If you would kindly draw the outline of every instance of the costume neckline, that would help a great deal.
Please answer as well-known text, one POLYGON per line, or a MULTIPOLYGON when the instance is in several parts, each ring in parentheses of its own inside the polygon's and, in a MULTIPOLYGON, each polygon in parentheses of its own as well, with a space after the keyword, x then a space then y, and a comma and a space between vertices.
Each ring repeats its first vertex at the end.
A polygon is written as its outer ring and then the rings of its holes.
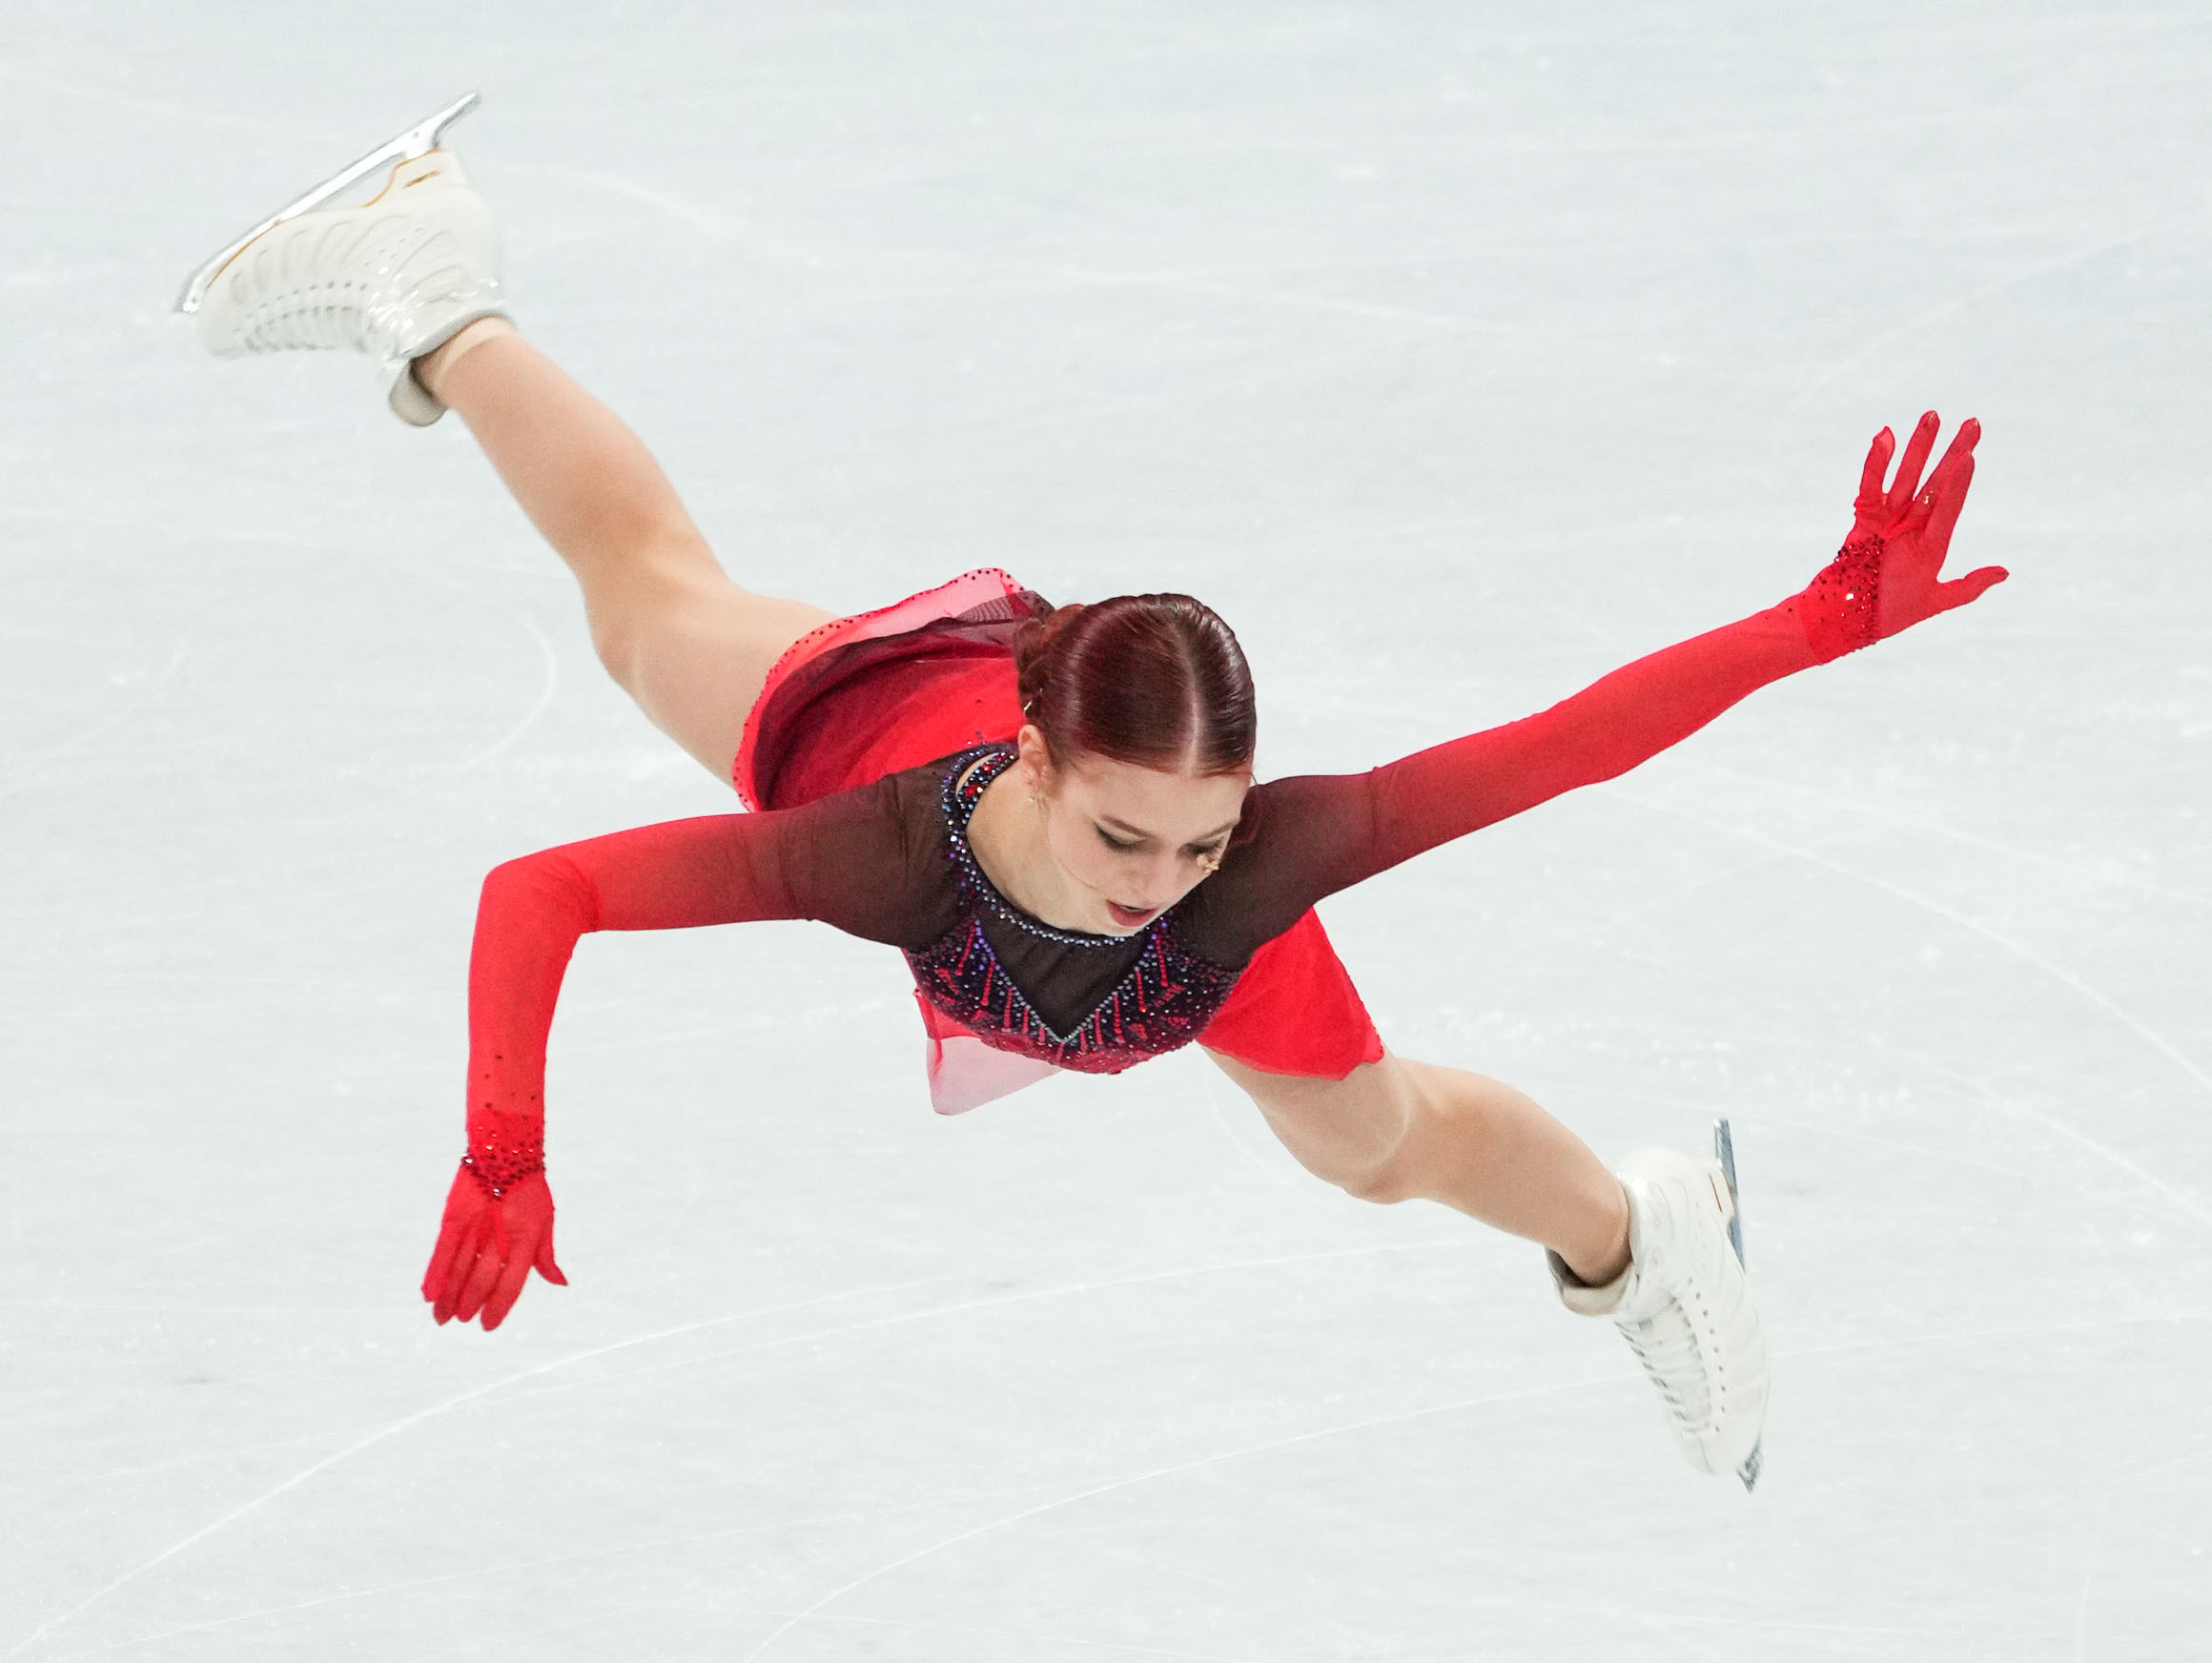
POLYGON ((994 741, 958 752, 944 777, 942 803, 952 858, 980 899, 1001 919, 1030 934, 1068 946, 1091 948, 1137 946, 1167 922, 1181 903, 1170 907, 1141 928, 1126 935, 1067 930, 1049 924, 1017 906, 995 886, 975 857, 968 836, 968 826, 984 790, 1018 758, 1018 747, 1011 741, 994 741))

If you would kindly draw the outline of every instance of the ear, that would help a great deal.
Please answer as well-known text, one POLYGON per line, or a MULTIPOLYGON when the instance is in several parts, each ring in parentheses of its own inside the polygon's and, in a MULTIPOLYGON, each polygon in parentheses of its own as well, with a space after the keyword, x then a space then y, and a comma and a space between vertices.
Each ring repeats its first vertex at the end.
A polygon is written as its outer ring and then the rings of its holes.
POLYGON ((1047 794, 1055 782, 1050 753, 1041 730, 1033 724, 1025 724, 1017 736, 1018 754, 1016 766, 1023 770, 1028 789, 1039 794, 1047 794))

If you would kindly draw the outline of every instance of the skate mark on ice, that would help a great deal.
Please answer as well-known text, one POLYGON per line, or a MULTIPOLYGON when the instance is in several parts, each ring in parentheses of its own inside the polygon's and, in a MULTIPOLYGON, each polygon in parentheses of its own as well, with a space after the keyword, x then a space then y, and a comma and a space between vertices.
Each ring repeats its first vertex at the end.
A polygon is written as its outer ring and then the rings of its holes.
MULTIPOLYGON (((869 1509, 854 1509, 790 1519, 764 1519, 759 1523, 689 1532, 668 1538, 635 1540, 611 1547, 515 1561, 478 1563, 463 1570, 340 1591, 281 1605, 257 1608, 138 1636, 126 1643, 133 1647, 147 1647, 171 1638, 212 1632, 252 1621, 420 1590, 480 1582, 486 1577, 591 1564, 641 1554, 657 1554, 704 1543, 873 1520, 943 1509, 956 1503, 981 1499, 973 1493, 869 1509)), ((739 1607, 739 1613, 776 1618, 793 1614, 788 1611, 739 1607)))
POLYGON ((179 119, 208 127, 247 133, 277 139, 290 148, 320 143, 318 132, 291 124, 224 113, 169 100, 145 97, 105 88, 95 88, 26 70, 19 65, 0 64, 0 79, 61 95, 152 115, 166 121, 179 119))
MULTIPOLYGON (((131 1582, 329 1468, 403 1431, 514 1386, 603 1356, 735 1323, 856 1299, 934 1285, 949 1279, 934 1277, 858 1289, 776 1306, 767 1306, 682 1324, 572 1353, 461 1392, 385 1425, 300 1470, 126 1571, 0 1653, 0 1663, 14 1656, 131 1582)), ((586 1386, 607 1385, 686 1366, 908 1323, 1175 1278, 1385 1253, 1425 1251, 1450 1243, 1391 1243, 1166 1269, 980 1299, 809 1331, 686 1361, 517 1395, 536 1398, 586 1386)))
POLYGON ((1173 1280, 1382 1254, 1456 1250, 1463 1244, 1452 1241, 1372 1244, 1198 1265, 1181 1265, 1013 1293, 996 1294, 793 1334, 665 1364, 656 1364, 585 1381, 540 1386, 517 1395, 513 1401, 613 1386, 682 1369, 710 1365, 800 1345, 810 1345, 892 1327, 1173 1280))
MULTIPOLYGON (((2118 1151, 2104 1145, 2069 1123, 2002 1094, 1922 1053, 1873 1037, 1868 1042, 1892 1055, 1904 1057, 1929 1073, 1955 1083, 2000 1114, 2024 1119, 2091 1152, 2173 1204, 2186 1220, 2212 1228, 2212 1218, 2187 1196, 2174 1190, 2150 1172, 2118 1151)), ((2102 1206, 2106 1200, 2082 1187, 2081 1194, 2102 1206)))
POLYGON ((1712 765, 1686 762, 1679 766, 1716 777, 1765 789, 1854 813, 2053 870, 2099 884, 2123 888, 2198 907, 2212 907, 2212 897, 2127 875, 2099 871, 2074 861, 1968 832, 1919 816, 1838 796, 1772 777, 1753 776, 1712 765))
POLYGON ((875 1580, 946 1550, 1050 1512, 1137 1486, 1335 1437, 1426 1418, 1616 1383, 1632 1376, 1618 1372, 1495 1393, 1339 1424, 1160 1467, 1101 1483, 999 1517, 957 1532, 884 1564, 825 1594, 781 1625, 740 1659, 740 1663, 753 1663, 794 1629, 814 1618, 830 1605, 875 1580))
MULTIPOLYGON (((2091 1207, 2108 1207, 2111 1198, 2080 1183, 2044 1174, 1997 1165, 1987 1160, 1883 1135, 1841 1130, 1816 1118, 1796 1119, 1767 1110, 1763 1118, 1768 1126, 1812 1137, 1844 1139, 1927 1160, 1958 1165, 2014 1182, 2072 1193, 2091 1207)), ((1603 1088, 1607 1097, 1624 1103, 1643 1103, 1680 1113, 1698 1120, 1709 1119, 1715 1110, 1710 1098, 1689 1099, 1640 1089, 1608 1084, 1603 1088)), ((1860 1042, 1912 1060, 1936 1075, 1958 1083, 1999 1115, 2009 1114, 2013 1107, 1978 1083, 1868 1034, 1860 1042)), ((1532 1075, 1529 1090, 1558 1094, 1590 1089, 1579 1081, 1532 1075)), ((1733 1114, 1740 1123, 1749 1112, 1738 1108, 1733 1114)), ((1660 960, 1638 961, 1668 969, 1660 960)))
POLYGON ((524 1380, 628 1347, 727 1324, 858 1298, 906 1291, 947 1280, 940 1277, 862 1288, 778 1306, 767 1306, 707 1319, 572 1353, 471 1388, 385 1425, 307 1467, 125 1571, 0 1653, 0 1660, 13 1657, 139 1577, 323 1471, 400 1432, 524 1380))
POLYGON ((476 594, 477 598, 519 623, 537 645, 541 655, 543 678, 538 699, 529 711, 500 739, 439 774, 429 776, 413 789, 419 790, 450 782, 482 766, 520 737, 540 720, 552 702, 559 681, 559 660, 552 643, 533 618, 510 604, 476 594))
POLYGON ((188 647, 178 646, 165 667, 128 704, 75 733, 20 756, 5 775, 0 775, 0 799, 15 793, 50 760, 79 749, 103 734, 141 715, 154 704, 189 653, 188 647))
POLYGON ((1795 414, 1824 387, 1896 343, 1958 314, 1994 296, 2074 266, 2086 264, 2102 256, 2199 221, 2202 215, 2180 215, 2127 234, 2041 260, 2020 271, 1975 287, 1951 300, 1939 304, 1874 338, 1818 375, 1782 407, 1786 414, 1795 414))
POLYGON ((733 244, 795 264, 809 265, 823 258, 823 251, 768 231, 757 222, 729 215, 611 170, 528 163, 503 157, 492 165, 502 172, 597 188, 645 206, 715 241, 733 244))
MULTIPOLYGON (((1810 848, 1795 846, 1751 828, 1732 826, 1710 817, 1616 790, 1608 793, 1654 812, 1675 816, 1753 843, 1792 853, 1805 862, 1876 890, 1944 919, 2017 956, 2111 1017, 2173 1066, 2208 1096, 2212 1096, 2212 1080, 2197 1064, 2150 1026, 2067 970, 2000 932, 1931 898, 1825 857, 1810 848)), ((2191 1198, 2171 1189, 2123 1159, 2084 1139, 2083 1143, 2126 1168, 2176 1201, 2200 1222, 2212 1225, 2212 1212, 2191 1198)))

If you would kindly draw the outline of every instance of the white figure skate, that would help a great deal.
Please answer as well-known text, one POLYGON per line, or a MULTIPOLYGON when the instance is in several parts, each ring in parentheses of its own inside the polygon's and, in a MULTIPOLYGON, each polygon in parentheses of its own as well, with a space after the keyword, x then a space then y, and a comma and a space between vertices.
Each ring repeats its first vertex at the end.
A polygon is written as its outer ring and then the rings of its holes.
POLYGON ((1554 1254, 1550 1263, 1564 1303, 1581 1314, 1611 1316, 1660 1393, 1678 1445, 1693 1468, 1711 1473, 1734 1472, 1749 1491, 1758 1479, 1769 1381, 1764 1328, 1746 1282, 1732 1149, 1727 1119, 1715 1126, 1715 1159, 1699 1161, 1673 1151, 1651 1149, 1632 1153, 1616 1172, 1629 1199, 1631 1261, 1622 1275, 1601 1288, 1582 1285, 1554 1254))
POLYGON ((199 338, 212 352, 226 357, 292 349, 339 348, 364 351, 377 359, 390 406, 400 419, 418 426, 434 423, 444 411, 410 372, 412 362, 481 318, 505 315, 498 226, 453 154, 439 145, 444 130, 480 101, 473 92, 363 156, 228 246, 195 273, 177 300, 176 311, 196 315, 199 338), (388 166, 376 195, 357 206, 324 206, 388 166))

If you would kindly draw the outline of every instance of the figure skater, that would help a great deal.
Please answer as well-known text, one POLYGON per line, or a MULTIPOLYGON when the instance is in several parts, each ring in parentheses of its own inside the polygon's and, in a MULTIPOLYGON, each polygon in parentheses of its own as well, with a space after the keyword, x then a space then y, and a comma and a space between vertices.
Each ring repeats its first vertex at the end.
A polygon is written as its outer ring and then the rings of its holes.
POLYGON ((344 346, 375 357, 394 412, 419 425, 457 410, 520 504, 578 578, 597 655, 655 725, 737 792, 748 812, 677 820, 555 848, 498 866, 482 886, 470 964, 467 1139, 421 1289, 437 1319, 501 1324, 535 1269, 560 1284, 543 1150, 544 1046, 563 973, 581 934, 804 916, 902 950, 913 973, 933 1106, 955 1114, 1063 1069, 1113 1074, 1197 1040, 1306 1169, 1368 1201, 1429 1199, 1542 1245, 1560 1298, 1573 1312, 1612 1318, 1657 1388, 1679 1447, 1696 1468, 1755 1482, 1769 1388, 1765 1335, 1742 1269, 1731 1161, 1646 1148, 1609 1172, 1579 1139, 1511 1085, 1386 1050, 1311 908, 1324 896, 1574 787, 1614 777, 1694 731, 1755 689, 1974 600, 2006 572, 1937 577, 1971 479, 1977 424, 1967 421, 1921 488, 1939 421, 1924 415, 1890 479, 1891 431, 1874 440, 1842 551, 1796 596, 1628 665, 1539 715, 1437 745, 1361 774, 1254 781, 1255 689, 1231 628, 1188 594, 1144 594, 1054 607, 1003 570, 981 569, 854 617, 741 589, 726 575, 642 442, 521 334, 508 315, 496 224, 440 134, 474 95, 383 147, 208 263, 181 301, 217 355, 344 346), (366 204, 333 205, 362 179, 381 188, 366 204))

